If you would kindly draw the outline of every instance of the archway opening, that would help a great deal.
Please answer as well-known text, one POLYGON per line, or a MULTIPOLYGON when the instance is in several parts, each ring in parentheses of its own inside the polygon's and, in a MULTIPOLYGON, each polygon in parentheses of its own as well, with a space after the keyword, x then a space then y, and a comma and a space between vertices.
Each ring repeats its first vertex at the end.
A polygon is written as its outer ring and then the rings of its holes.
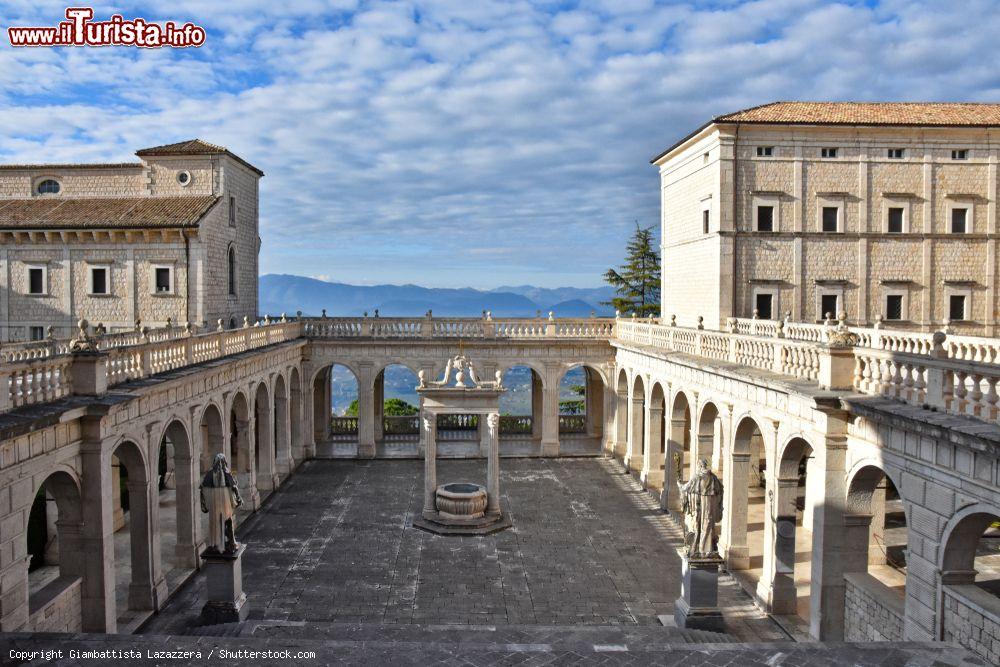
POLYGON ((579 365, 569 369, 562 375, 559 385, 559 427, 560 451, 566 453, 599 452, 604 436, 604 403, 605 385, 600 373, 595 369, 585 365, 579 365))
POLYGON ((166 427, 158 447, 156 487, 159 507, 158 513, 161 568, 169 590, 174 590, 185 580, 189 572, 198 565, 196 524, 199 520, 195 514, 195 505, 198 486, 189 437, 183 424, 175 419, 166 427))
POLYGON ((303 414, 302 407, 302 390, 300 372, 294 367, 289 371, 288 382, 289 406, 289 421, 290 425, 289 432, 291 455, 293 462, 303 461, 306 457, 305 444, 303 440, 302 425, 303 414))
POLYGON ((280 374, 275 378, 273 392, 273 431, 272 435, 275 455, 275 476, 279 481, 289 474, 293 465, 291 446, 291 435, 289 417, 289 403, 288 392, 284 377, 280 374))
MULTIPOLYGON (((206 406, 199 423, 201 448, 198 467, 194 482, 196 493, 205 474, 211 470, 212 462, 217 454, 226 452, 224 425, 222 414, 217 406, 211 403, 206 406)), ((200 510, 200 502, 195 512, 198 517, 195 541, 196 554, 208 531, 208 515, 200 510)), ((237 474, 234 460, 231 453, 228 458, 232 470, 237 474)), ((237 478, 238 483, 242 480, 237 478)))
MULTIPOLYGON (((227 459, 240 489, 245 490, 244 498, 253 508, 256 489, 254 482, 254 461, 252 456, 250 422, 250 407, 246 395, 241 391, 235 394, 229 412, 229 430, 227 459)), ((211 469, 213 455, 206 458, 203 454, 203 473, 211 469)))
POLYGON ((627 449, 629 413, 629 388, 627 374, 624 368, 618 371, 616 387, 615 426, 615 437, 613 445, 613 456, 624 463, 627 449))
POLYGON ((716 474, 722 477, 724 465, 721 416, 718 407, 713 403, 709 402, 704 405, 699 420, 697 441, 691 462, 690 474, 694 474, 697 470, 701 460, 705 459, 716 474))
POLYGON ((82 612, 79 595, 84 574, 81 539, 82 522, 80 490, 76 481, 68 472, 58 471, 49 475, 38 488, 29 513, 26 535, 26 550, 29 557, 28 588, 29 618, 27 628, 37 632, 79 632, 82 626, 82 612), (59 606, 65 610, 54 618, 47 615, 42 607, 56 598, 60 598, 59 606))
POLYGON ((115 530, 114 541, 115 565, 115 594, 118 631, 128 631, 136 626, 144 611, 155 610, 158 599, 158 587, 162 582, 157 575, 158 565, 152 555, 153 544, 149 540, 151 529, 150 489, 146 462, 141 449, 136 443, 125 440, 116 447, 112 455, 112 504, 115 530))
POLYGON ((664 467, 665 478, 664 487, 667 497, 665 502, 661 502, 669 511, 681 512, 680 496, 677 490, 677 484, 686 482, 690 477, 692 461, 691 446, 691 408, 686 395, 682 392, 678 392, 673 399, 669 415, 669 422, 666 426, 667 437, 664 467))
POLYGON ((723 517, 720 545, 729 570, 746 590, 752 591, 760 580, 763 564, 764 526, 766 511, 766 492, 761 474, 764 448, 761 428, 753 418, 748 416, 741 419, 734 432, 732 445, 724 471, 723 479, 727 494, 726 511, 723 517))
POLYGON ((774 530, 775 568, 774 589, 772 595, 772 612, 779 615, 796 615, 808 624, 810 615, 812 531, 802 524, 806 507, 806 489, 809 482, 807 471, 813 451, 808 442, 798 436, 787 443, 778 462, 774 504, 775 520, 774 530))
POLYGON ((645 434, 646 387, 641 376, 636 375, 633 381, 630 406, 630 427, 628 435, 627 469, 637 473, 641 472, 646 447, 645 434))
POLYGON ((326 455, 341 454, 356 455, 359 435, 359 383, 357 377, 351 369, 341 364, 334 364, 318 372, 313 381, 313 418, 314 438, 318 453, 326 455))
POLYGON ((276 459, 274 431, 268 387, 262 382, 257 385, 254 400, 254 454, 253 458, 256 471, 256 484, 258 492, 262 498, 273 491, 276 487, 278 482, 275 463, 276 459))
POLYGON ((500 438, 512 444, 519 442, 529 446, 540 446, 543 433, 543 380, 540 374, 527 365, 514 365, 503 371, 502 380, 506 392, 501 395, 499 400, 500 416, 500 438))
POLYGON ((415 390, 419 383, 417 375, 413 370, 402 364, 389 364, 376 375, 374 386, 373 401, 375 416, 375 445, 383 452, 405 450, 415 452, 419 444, 419 397, 415 390))
POLYGON ((942 639, 960 644, 990 661, 996 650, 992 635, 984 629, 978 636, 971 628, 989 628, 1000 615, 1000 514, 991 508, 969 513, 956 523, 945 539, 941 571, 943 602, 942 617, 942 639))

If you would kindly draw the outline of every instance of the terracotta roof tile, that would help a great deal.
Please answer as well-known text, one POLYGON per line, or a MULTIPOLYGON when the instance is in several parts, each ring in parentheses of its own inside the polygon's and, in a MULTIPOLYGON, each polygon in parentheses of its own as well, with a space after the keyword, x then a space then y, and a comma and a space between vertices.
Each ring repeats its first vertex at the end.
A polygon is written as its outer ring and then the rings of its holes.
POLYGON ((854 102, 795 102, 781 101, 750 108, 716 117, 715 122, 870 125, 909 126, 970 126, 974 127, 993 126, 1000 127, 1000 104, 974 103, 854 102))
POLYGON ((146 156, 169 155, 206 155, 225 154, 262 176, 263 172, 251 164, 247 162, 224 147, 209 143, 199 139, 192 139, 179 142, 137 150, 136 155, 140 157, 146 156))
POLYGON ((0 199, 0 229, 30 230, 51 229, 120 229, 196 227, 204 216, 221 198, 216 196, 192 196, 186 197, 95 198, 50 197, 27 199, 0 199))

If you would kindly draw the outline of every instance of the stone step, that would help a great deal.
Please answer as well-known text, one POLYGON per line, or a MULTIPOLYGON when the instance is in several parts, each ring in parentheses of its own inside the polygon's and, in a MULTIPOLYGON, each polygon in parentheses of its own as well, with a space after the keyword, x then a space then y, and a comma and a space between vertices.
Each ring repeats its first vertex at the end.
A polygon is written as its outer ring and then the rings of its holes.
MULTIPOLYGON (((491 626, 473 625, 362 624, 289 621, 246 621, 237 633, 241 637, 354 643, 392 643, 479 646, 486 650, 494 650, 498 647, 531 647, 533 651, 546 650, 593 652, 640 650, 647 651, 666 650, 681 644, 729 644, 738 641, 729 635, 715 632, 656 626, 548 626, 522 625, 491 626)), ((233 636, 231 629, 220 626, 191 629, 191 634, 218 636, 233 636)))

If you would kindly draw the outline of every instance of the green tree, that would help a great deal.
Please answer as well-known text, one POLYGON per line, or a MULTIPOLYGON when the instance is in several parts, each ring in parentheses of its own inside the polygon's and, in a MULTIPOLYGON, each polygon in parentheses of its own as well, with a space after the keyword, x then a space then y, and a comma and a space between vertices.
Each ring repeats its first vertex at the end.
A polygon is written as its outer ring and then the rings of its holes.
POLYGON ((617 295, 609 302, 604 302, 605 305, 611 305, 625 316, 633 312, 640 317, 658 315, 660 310, 661 276, 660 258, 654 244, 653 227, 641 228, 637 222, 635 232, 627 245, 627 253, 626 262, 618 269, 609 269, 604 275, 605 281, 616 289, 617 295))
POLYGON ((345 411, 344 416, 351 417, 358 417, 358 400, 354 399, 349 405, 345 411))
POLYGON ((389 398, 384 401, 384 416, 414 416, 418 414, 418 408, 407 402, 398 398, 389 398))

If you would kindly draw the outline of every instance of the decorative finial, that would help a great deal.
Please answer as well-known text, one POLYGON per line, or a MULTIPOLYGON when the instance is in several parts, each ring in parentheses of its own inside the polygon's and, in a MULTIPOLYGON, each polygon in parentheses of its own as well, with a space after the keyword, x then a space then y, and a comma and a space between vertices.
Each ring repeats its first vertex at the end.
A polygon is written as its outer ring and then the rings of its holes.
POLYGON ((166 319, 166 325, 165 325, 168 330, 173 328, 172 318, 168 317, 166 319))
POLYGON ((675 327, 677 326, 676 318, 676 314, 672 314, 670 318, 670 326, 675 327))
POLYGON ((288 321, 285 313, 283 311, 281 314, 280 321, 281 323, 285 323, 288 321))
POLYGON ((249 317, 245 315, 243 319, 243 328, 249 328, 250 324, 249 317))
POLYGON ((697 329, 704 329, 704 325, 703 323, 704 319, 703 316, 698 316, 697 321, 697 329))
POLYGON ((224 323, 222 318, 217 319, 217 331, 221 332, 222 331, 224 330, 224 323))
POLYGON ((77 336, 70 341, 70 348, 71 352, 93 352, 97 351, 97 347, 94 341, 89 335, 87 330, 89 326, 87 320, 81 318, 77 324, 77 336))

